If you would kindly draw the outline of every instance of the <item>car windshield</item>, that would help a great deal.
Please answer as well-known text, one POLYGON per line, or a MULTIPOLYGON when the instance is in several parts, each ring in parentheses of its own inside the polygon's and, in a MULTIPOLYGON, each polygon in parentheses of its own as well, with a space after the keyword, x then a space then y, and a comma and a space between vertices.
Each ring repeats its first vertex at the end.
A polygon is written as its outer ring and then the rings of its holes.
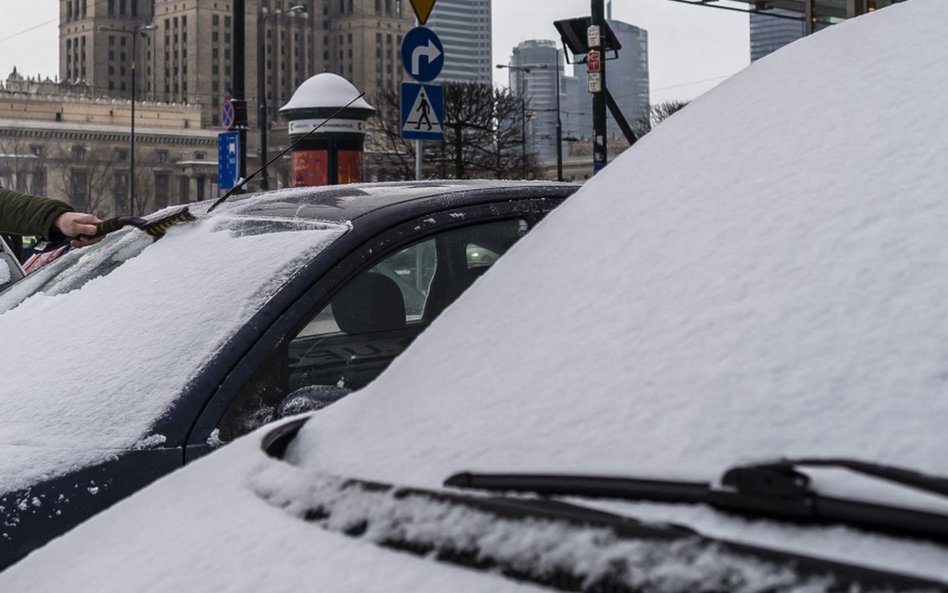
POLYGON ((62 294, 80 288, 88 281, 108 274, 129 259, 136 256, 153 242, 153 238, 144 233, 129 229, 125 229, 107 236, 99 243, 83 249, 72 250, 9 288, 0 295, 0 313, 11 309, 30 296, 36 293, 51 295, 62 294))
POLYGON ((309 260, 348 229, 347 225, 272 218, 250 218, 220 213, 173 229, 158 242, 135 230, 115 234, 93 247, 75 251, 0 295, 0 335, 25 345, 0 359, 0 418, 0 472, 7 487, 26 486, 39 476, 66 473, 76 465, 100 461, 112 450, 164 442, 164 435, 149 434, 157 419, 167 412, 191 380, 266 301, 309 260), (44 450, 42 457, 17 454, 25 446, 44 450))

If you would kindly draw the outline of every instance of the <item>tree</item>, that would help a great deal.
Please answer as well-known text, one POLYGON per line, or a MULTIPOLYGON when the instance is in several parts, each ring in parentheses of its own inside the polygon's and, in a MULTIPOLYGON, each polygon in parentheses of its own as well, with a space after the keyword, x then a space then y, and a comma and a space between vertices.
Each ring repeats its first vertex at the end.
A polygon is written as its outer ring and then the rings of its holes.
POLYGON ((650 107, 648 118, 644 117, 637 119, 632 126, 639 138, 653 129, 666 119, 689 104, 689 101, 673 100, 663 102, 653 105, 650 107))
MULTIPOLYGON (((422 158, 426 168, 426 176, 449 178, 505 177, 535 175, 538 168, 534 158, 524 150, 524 136, 520 121, 523 116, 523 101, 506 89, 495 89, 486 84, 468 83, 446 83, 444 87, 444 143, 422 142, 422 158)), ((367 177, 378 180, 414 179, 415 143, 400 138, 401 101, 397 89, 389 88, 380 91, 373 97, 377 112, 367 125, 367 177)))
POLYGON ((68 147, 61 147, 53 158, 69 166, 60 167, 56 188, 61 196, 79 211, 92 213, 100 216, 106 216, 114 211, 115 199, 115 169, 113 155, 109 149, 100 147, 92 149, 83 146, 75 145, 68 147))
POLYGON ((31 146, 21 138, 15 137, 0 139, 0 187, 10 188, 23 192, 43 195, 46 193, 45 182, 46 154, 42 146, 31 146))

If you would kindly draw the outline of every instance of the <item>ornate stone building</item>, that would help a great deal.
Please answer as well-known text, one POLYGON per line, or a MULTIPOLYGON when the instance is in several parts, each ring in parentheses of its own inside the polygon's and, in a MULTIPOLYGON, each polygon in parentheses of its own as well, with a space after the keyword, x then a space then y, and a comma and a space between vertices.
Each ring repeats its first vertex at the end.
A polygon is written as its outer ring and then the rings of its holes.
POLYGON ((14 72, 0 88, 0 186, 65 200, 82 210, 94 212, 101 217, 120 214, 149 212, 168 205, 207 199, 217 194, 217 131, 200 129, 201 115, 199 107, 141 102, 136 105, 136 173, 133 193, 130 172, 130 141, 131 103, 121 99, 93 99, 75 91, 84 90, 73 85, 27 80, 14 72))
MULTIPOLYGON (((83 81, 96 93, 127 98, 131 97, 133 64, 136 77, 136 95, 147 100, 201 105, 202 124, 216 127, 222 102, 232 95, 234 60, 233 6, 231 0, 60 0, 60 78, 65 81, 83 81)), ((271 119, 301 83, 319 72, 328 71, 340 74, 370 96, 378 87, 396 85, 402 80, 399 50, 404 33, 412 27, 415 19, 407 3, 400 0, 245 0, 245 91, 251 125, 256 127, 258 83, 262 83, 271 119), (258 77, 259 64, 263 64, 264 77, 258 77)))

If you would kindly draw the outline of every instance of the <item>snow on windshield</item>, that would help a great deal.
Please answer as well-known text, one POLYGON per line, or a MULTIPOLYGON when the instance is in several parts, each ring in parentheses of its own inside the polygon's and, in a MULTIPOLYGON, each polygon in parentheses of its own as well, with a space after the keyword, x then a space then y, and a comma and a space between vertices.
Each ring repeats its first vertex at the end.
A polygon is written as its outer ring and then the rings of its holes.
POLYGON ((368 388, 315 415, 292 451, 296 462, 333 473, 435 487, 455 471, 549 471, 714 479, 731 464, 776 457, 857 457, 948 476, 944 432, 948 417, 948 205, 945 161, 948 132, 948 52, 943 25, 948 19, 948 1, 914 0, 833 26, 753 64, 669 119, 587 184, 520 243, 452 307, 368 388))
MULTIPOLYGON (((0 316, 0 333, 6 344, 19 344, 19 348, 6 348, 0 363, 0 447, 9 448, 0 455, 0 474, 4 491, 25 486, 40 477, 65 473, 77 465, 103 461, 111 450, 134 447, 138 443, 159 442, 147 432, 154 421, 167 409, 194 375, 244 322, 308 259, 347 230, 347 226, 251 220, 218 215, 171 229, 166 237, 148 246, 109 274, 89 280, 64 293, 36 294, 0 316)), ((105 248, 86 268, 102 265, 116 251, 105 248)), ((116 241, 141 241, 142 233, 133 232, 116 241)), ((83 268, 81 250, 73 267, 83 268)))

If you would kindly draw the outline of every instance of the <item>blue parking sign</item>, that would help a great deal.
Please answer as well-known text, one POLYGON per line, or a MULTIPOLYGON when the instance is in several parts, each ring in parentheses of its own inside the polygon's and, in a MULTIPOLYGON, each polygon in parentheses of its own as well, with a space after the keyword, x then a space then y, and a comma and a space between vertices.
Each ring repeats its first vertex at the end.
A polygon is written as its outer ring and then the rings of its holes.
POLYGON ((444 141, 444 107, 443 90, 441 85, 401 82, 401 137, 407 139, 444 141))
POLYGON ((219 151, 218 158, 219 188, 225 190, 233 188, 239 180, 240 173, 239 169, 240 159, 239 132, 235 131, 219 133, 218 138, 219 151))

